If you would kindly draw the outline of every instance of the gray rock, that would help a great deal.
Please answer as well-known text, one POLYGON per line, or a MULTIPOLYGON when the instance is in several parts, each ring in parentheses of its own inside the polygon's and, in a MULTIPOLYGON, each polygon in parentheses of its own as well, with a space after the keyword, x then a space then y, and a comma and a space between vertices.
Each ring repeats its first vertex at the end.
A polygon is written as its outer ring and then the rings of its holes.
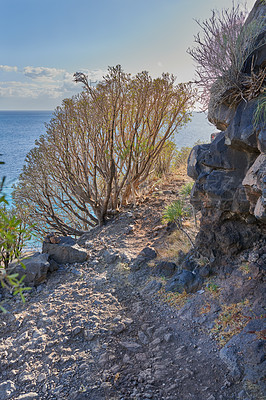
POLYGON ((155 293, 161 289, 162 285, 162 283, 155 280, 153 280, 149 282, 141 291, 142 294, 148 294, 150 295, 155 293))
POLYGON ((39 394, 36 392, 28 392, 30 393, 26 393, 21 395, 14 400, 36 400, 40 398, 39 394))
POLYGON ((194 273, 190 271, 183 270, 182 272, 179 272, 166 284, 165 289, 167 291, 177 292, 181 293, 185 290, 188 293, 193 293, 197 291, 201 286, 203 282, 202 278, 197 274, 194 273))
POLYGON ((126 348, 127 350, 131 351, 135 352, 133 351, 138 351, 141 347, 141 345, 135 342, 134 342, 123 341, 119 342, 121 346, 126 348))
POLYGON ((253 120, 253 116, 257 106, 259 100, 255 99, 247 103, 243 101, 240 104, 237 108, 235 115, 227 129, 225 133, 225 143, 233 148, 246 150, 251 151, 257 151, 257 134, 255 129, 254 131, 253 120))
POLYGON ((141 251, 137 257, 131 264, 131 270, 133 271, 137 271, 149 261, 156 258, 157 256, 157 254, 155 250, 150 247, 147 246, 141 251))
POLYGON ((238 356, 239 351, 238 347, 234 346, 231 343, 230 347, 227 345, 223 347, 220 351, 220 357, 227 365, 230 371, 231 376, 234 380, 235 381, 239 381, 242 375, 242 370, 241 372, 238 356))
POLYGON ((138 335, 140 342, 144 344, 144 345, 148 344, 149 340, 147 336, 146 336, 144 332, 140 331, 139 330, 138 335))
POLYGON ((118 257, 119 259, 119 254, 114 251, 115 250, 110 249, 106 249, 105 251, 104 249, 102 256, 107 264, 112 264, 117 261, 118 257))
POLYGON ((167 277, 171 277, 174 273, 175 272, 177 267, 175 263, 172 262, 162 261, 158 263, 155 268, 155 273, 162 276, 167 277))
POLYGON ((35 286, 40 284, 46 280, 47 275, 50 265, 48 259, 48 254, 41 254, 38 252, 32 256, 22 260, 23 263, 26 268, 24 269, 21 264, 17 264, 14 262, 9 265, 9 270, 14 273, 18 273, 20 278, 25 275, 24 283, 30 286, 35 286))
POLYGON ((16 387, 14 383, 10 380, 6 381, 5 381, 1 383, 0 384, 0 400, 6 400, 10 398, 16 390, 16 387))
POLYGON ((49 258, 53 260, 58 264, 75 263, 75 262, 80 263, 86 261, 88 255, 85 249, 81 248, 75 241, 74 239, 67 237, 60 237, 60 243, 56 244, 49 243, 43 242, 42 252, 49 254, 49 258))
MULTIPOLYGON (((234 107, 228 107, 228 106, 224 104, 219 104, 217 107, 217 103, 213 102, 212 98, 211 100, 208 109, 208 119, 211 123, 215 125, 218 130, 225 131, 229 125, 231 121, 234 116, 235 111, 234 107)), ((215 85, 212 89, 212 91, 214 94, 216 90, 215 85)))

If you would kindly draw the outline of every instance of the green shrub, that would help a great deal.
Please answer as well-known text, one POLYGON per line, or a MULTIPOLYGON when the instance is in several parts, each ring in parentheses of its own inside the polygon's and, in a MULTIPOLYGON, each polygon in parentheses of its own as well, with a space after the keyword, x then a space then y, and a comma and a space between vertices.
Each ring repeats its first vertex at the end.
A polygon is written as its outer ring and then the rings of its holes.
MULTIPOLYGON (((2 287, 10 290, 15 295, 19 293, 23 302, 25 301, 23 293, 25 290, 29 290, 30 288, 24 286, 23 281, 26 276, 22 276, 19 280, 17 273, 10 273, 8 270, 9 263, 16 260, 25 268, 23 264, 20 260, 22 250, 26 240, 30 239, 30 235, 29 230, 24 227, 22 221, 14 215, 14 210, 8 210, 7 207, 8 203, 3 195, 0 198, 0 282, 2 287)), ((0 304, 0 309, 4 312, 6 311, 0 304)))
POLYGON ((187 183, 181 187, 180 194, 184 196, 185 197, 190 196, 194 183, 195 182, 189 182, 187 183))
POLYGON ((258 101, 256 109, 254 113, 253 120, 253 124, 254 128, 256 128, 262 124, 262 128, 264 128, 266 123, 266 94, 262 94, 258 99, 258 101))
POLYGON ((162 222, 174 222, 179 230, 180 230, 186 235, 190 242, 193 247, 194 247, 194 243, 189 235, 185 230, 182 223, 185 218, 191 215, 191 209, 185 205, 184 201, 182 200, 177 200, 167 206, 163 212, 163 215, 162 222))

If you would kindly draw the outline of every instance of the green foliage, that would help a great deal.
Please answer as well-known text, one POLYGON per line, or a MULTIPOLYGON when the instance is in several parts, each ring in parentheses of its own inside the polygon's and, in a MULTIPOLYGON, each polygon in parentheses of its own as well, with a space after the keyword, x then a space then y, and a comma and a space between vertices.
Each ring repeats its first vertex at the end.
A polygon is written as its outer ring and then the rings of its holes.
MULTIPOLYGON (((5 178, 3 178, 0 185, 0 283, 2 287, 10 290, 14 295, 19 294, 23 302, 25 302, 23 292, 30 289, 30 288, 24 286, 23 281, 26 276, 19 277, 18 273, 13 273, 7 270, 10 262, 16 259, 24 269, 26 267, 19 261, 21 254, 21 252, 26 240, 30 239, 30 234, 28 229, 26 229, 21 220, 15 216, 14 210, 8 208, 8 203, 6 200, 4 195, 1 195, 5 178)), ((0 305, 0 309, 3 312, 7 312, 1 304, 0 305)))
POLYGON ((181 200, 177 200, 175 201, 166 207, 163 213, 163 222, 175 222, 182 223, 182 218, 184 218, 186 214, 185 207, 184 209, 184 204, 181 200))
POLYGON ((174 222, 176 225, 178 229, 179 229, 186 235, 190 242, 194 248, 194 244, 191 238, 188 233, 184 230, 182 223, 183 219, 190 216, 191 214, 191 208, 187 207, 183 200, 178 199, 166 207, 164 211, 163 212, 162 222, 174 222))
POLYGON ((6 200, 2 198, 2 206, 0 203, 0 264, 6 268, 8 267, 9 263, 15 259, 19 258, 24 244, 26 240, 30 239, 30 232, 25 227, 21 220, 17 218, 14 214, 14 210, 8 210, 6 206, 8 204, 6 200))
POLYGON ((264 128, 266 123, 266 95, 265 93, 259 97, 256 109, 254 113, 253 120, 253 125, 255 129, 261 125, 262 125, 262 128, 264 128))
POLYGON ((181 187, 180 194, 184 196, 185 197, 190 196, 194 183, 195 182, 189 182, 187 183, 181 187))

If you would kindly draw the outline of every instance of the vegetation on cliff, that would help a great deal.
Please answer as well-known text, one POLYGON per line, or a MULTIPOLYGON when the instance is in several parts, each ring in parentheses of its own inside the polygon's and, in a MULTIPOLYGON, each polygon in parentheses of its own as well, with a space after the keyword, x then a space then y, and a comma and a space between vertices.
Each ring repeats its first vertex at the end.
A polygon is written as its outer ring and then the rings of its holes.
POLYGON ((266 72, 265 67, 255 68, 255 61, 254 52, 262 47, 265 43, 265 36, 263 32, 265 29, 265 15, 251 20, 246 19, 247 11, 239 6, 233 5, 231 9, 223 9, 221 12, 213 10, 210 18, 203 21, 196 20, 201 30, 195 38, 195 47, 188 49, 188 52, 196 62, 196 83, 200 91, 201 102, 205 110, 207 109, 211 98, 212 104, 216 107, 222 103, 238 105, 240 101, 244 99, 248 101, 264 92, 266 72))

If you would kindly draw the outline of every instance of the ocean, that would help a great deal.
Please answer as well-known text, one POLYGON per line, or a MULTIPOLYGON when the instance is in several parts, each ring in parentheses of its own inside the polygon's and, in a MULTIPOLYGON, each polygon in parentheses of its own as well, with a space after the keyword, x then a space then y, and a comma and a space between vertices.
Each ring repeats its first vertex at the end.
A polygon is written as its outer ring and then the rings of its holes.
MULTIPOLYGON (((6 164, 0 165, 0 182, 3 176, 6 176, 4 192, 8 201, 12 202, 12 187, 16 182, 22 170, 26 155, 34 145, 36 139, 46 132, 45 123, 49 122, 53 114, 53 111, 0 111, 0 160, 6 164)), ((208 123, 205 113, 193 113, 192 121, 190 122, 176 134, 174 139, 178 148, 186 147, 192 147, 194 143, 199 140, 203 142, 209 142, 211 133, 215 132, 215 127, 208 123)))

